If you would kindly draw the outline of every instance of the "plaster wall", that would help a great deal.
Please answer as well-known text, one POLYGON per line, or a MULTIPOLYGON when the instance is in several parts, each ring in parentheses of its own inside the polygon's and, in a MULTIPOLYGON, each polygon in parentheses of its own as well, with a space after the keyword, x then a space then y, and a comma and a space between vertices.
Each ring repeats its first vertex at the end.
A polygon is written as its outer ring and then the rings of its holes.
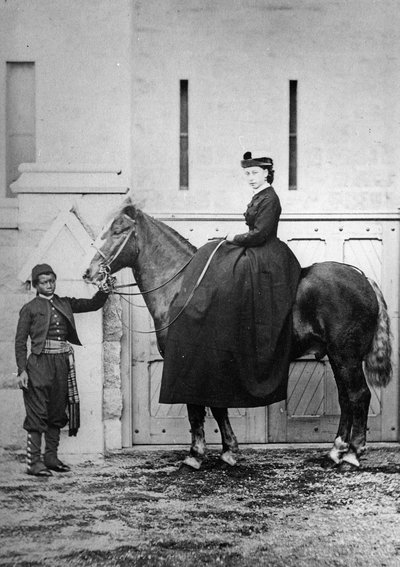
POLYGON ((97 164, 117 166, 124 176, 129 176, 130 162, 131 48, 131 2, 127 0, 90 0, 83 3, 79 0, 14 0, 0 4, 0 113, 0 196, 5 194, 5 105, 6 87, 5 82, 6 62, 30 61, 35 63, 36 81, 35 103, 36 109, 36 162, 65 166, 71 164, 97 164))
MULTIPOLYGON (((58 214, 75 205, 93 235, 99 231, 109 210, 117 204, 118 194, 126 191, 130 172, 131 38, 131 2, 127 0, 90 0, 84 4, 77 0, 55 2, 51 0, 18 0, 0 4, 0 306, 2 310, 2 323, 0 331, 0 412, 1 418, 0 447, 24 447, 25 434, 22 428, 24 413, 21 393, 16 387, 14 348, 14 337, 19 309, 34 296, 19 281, 19 271, 34 255, 58 214), (6 199, 6 62, 27 62, 35 62, 36 163, 21 169, 19 187, 13 198, 6 199)), ((82 426, 76 440, 63 436, 61 450, 69 454, 82 455, 102 453, 105 447, 121 446, 120 416, 121 395, 117 396, 113 384, 117 374, 114 351, 120 349, 120 341, 108 323, 103 327, 102 314, 76 316, 77 324, 84 346, 76 349, 77 370, 82 407, 82 426), (104 385, 104 373, 110 372, 110 377, 104 385), (114 402, 107 405, 107 400, 112 397, 114 402)), ((65 234, 46 254, 45 260, 54 263, 59 275, 57 292, 68 295, 87 296, 94 292, 80 283, 81 273, 76 264, 82 253, 78 243, 65 234)))
POLYGON ((241 212, 249 199, 238 163, 244 150, 263 147, 274 159, 276 174, 274 184, 280 195, 285 212, 391 210, 398 206, 399 122, 398 94, 400 85, 400 17, 397 1, 347 0, 265 0, 219 1, 175 0, 163 1, 134 2, 133 83, 133 138, 138 141, 133 152, 132 187, 150 210, 177 212, 241 212), (179 191, 179 79, 189 80, 189 119, 190 191, 179 191), (288 191, 288 162, 289 80, 298 80, 298 191, 288 191))

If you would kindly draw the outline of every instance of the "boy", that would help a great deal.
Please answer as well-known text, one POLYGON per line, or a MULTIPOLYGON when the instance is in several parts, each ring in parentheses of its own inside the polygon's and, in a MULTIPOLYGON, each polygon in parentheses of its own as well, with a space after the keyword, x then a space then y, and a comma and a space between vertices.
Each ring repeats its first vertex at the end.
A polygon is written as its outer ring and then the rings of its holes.
POLYGON ((18 372, 18 384, 23 391, 26 414, 23 427, 28 432, 27 455, 28 474, 43 477, 52 476, 52 471, 67 472, 71 469, 59 460, 57 454, 60 437, 60 430, 69 420, 69 435, 76 435, 79 425, 79 400, 75 376, 75 368, 71 343, 81 345, 76 329, 73 313, 95 311, 104 306, 108 296, 106 292, 99 291, 90 299, 61 298, 55 294, 56 284, 56 274, 49 264, 39 264, 32 269, 32 284, 37 292, 36 297, 21 308, 15 339, 15 349, 18 372), (43 432, 45 437, 44 463, 41 459, 41 441, 43 432), (31 341, 29 358, 27 354, 27 342, 29 336, 31 341), (66 411, 68 405, 68 417, 66 411))

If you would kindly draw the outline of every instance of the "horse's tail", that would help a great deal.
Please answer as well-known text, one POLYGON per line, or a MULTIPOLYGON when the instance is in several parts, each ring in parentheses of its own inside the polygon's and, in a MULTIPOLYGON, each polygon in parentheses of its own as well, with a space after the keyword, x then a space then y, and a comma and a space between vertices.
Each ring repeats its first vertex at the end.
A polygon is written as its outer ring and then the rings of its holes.
POLYGON ((364 371, 366 378, 370 385, 380 387, 384 387, 390 382, 392 375, 391 352, 392 354, 390 323, 390 319, 387 310, 387 306, 382 293, 376 282, 369 278, 367 278, 376 295, 379 309, 375 332, 372 341, 370 350, 364 360, 364 371))

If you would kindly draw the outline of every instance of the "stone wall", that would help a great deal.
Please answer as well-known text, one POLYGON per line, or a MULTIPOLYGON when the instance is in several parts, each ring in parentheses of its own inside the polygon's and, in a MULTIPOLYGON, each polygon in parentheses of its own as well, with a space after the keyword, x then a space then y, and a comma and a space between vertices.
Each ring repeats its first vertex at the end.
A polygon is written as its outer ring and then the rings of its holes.
POLYGON ((22 424, 24 417, 24 411, 21 391, 16 386, 17 381, 14 351, 14 339, 19 310, 29 297, 27 291, 21 282, 17 282, 17 272, 18 266, 16 259, 18 255, 19 234, 17 229, 0 229, 0 309, 1 313, 0 340, 0 413, 1 417, 0 438, 0 447, 10 448, 21 447, 25 441, 25 435, 22 429, 22 424))
POLYGON ((121 448, 122 444, 121 429, 122 403, 121 349, 122 327, 122 309, 121 302, 117 296, 111 296, 104 309, 103 318, 103 359, 104 363, 103 404, 103 419, 105 431, 105 443, 108 450, 121 448))

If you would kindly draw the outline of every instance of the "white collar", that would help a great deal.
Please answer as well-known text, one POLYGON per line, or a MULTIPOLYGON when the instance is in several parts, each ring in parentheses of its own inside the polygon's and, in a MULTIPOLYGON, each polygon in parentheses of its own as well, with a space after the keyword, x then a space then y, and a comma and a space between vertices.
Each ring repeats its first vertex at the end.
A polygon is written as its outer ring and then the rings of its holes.
POLYGON ((50 296, 41 295, 43 294, 38 294, 38 296, 45 299, 50 301, 51 300, 54 298, 54 293, 53 295, 49 297, 50 296))
POLYGON ((253 196, 257 194, 263 190, 270 187, 270 184, 267 182, 264 183, 264 184, 257 189, 255 190, 253 190, 253 196))

